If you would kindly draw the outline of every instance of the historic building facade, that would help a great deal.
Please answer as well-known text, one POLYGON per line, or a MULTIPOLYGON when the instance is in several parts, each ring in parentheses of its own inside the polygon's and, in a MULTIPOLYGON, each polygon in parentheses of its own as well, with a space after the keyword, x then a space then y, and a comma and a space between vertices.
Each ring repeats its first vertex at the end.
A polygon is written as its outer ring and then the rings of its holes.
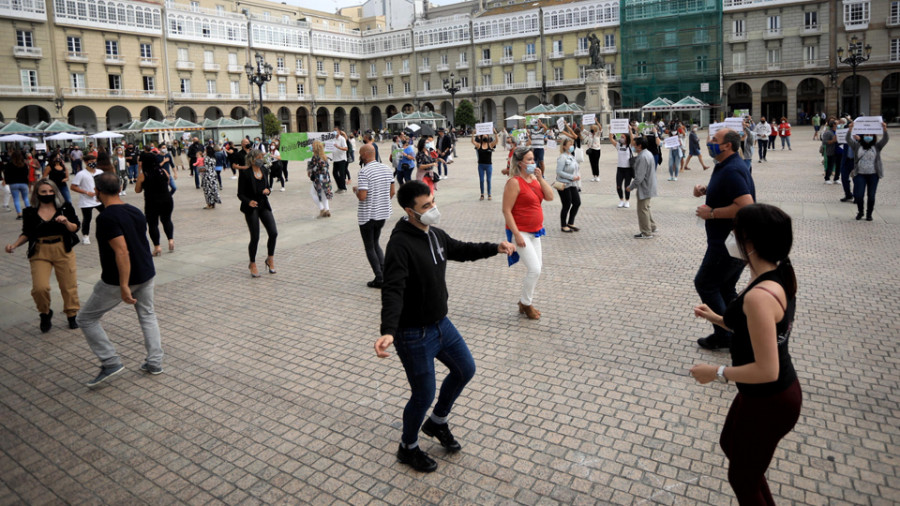
POLYGON ((0 48, 0 62, 9 70, 0 77, 0 121, 15 119, 28 124, 58 118, 92 130, 112 129, 134 119, 256 117, 259 105, 258 88, 249 84, 244 67, 258 52, 273 68, 273 77, 263 90, 263 111, 274 113, 289 131, 323 131, 338 123, 346 128, 380 128, 396 112, 428 108, 448 116, 462 98, 474 102, 478 119, 504 125, 503 118, 521 113, 540 103, 583 102, 591 33, 599 39, 602 64, 610 80, 610 102, 614 108, 636 106, 652 93, 701 96, 727 114, 736 109, 750 109, 752 113, 797 118, 798 113, 852 111, 854 91, 858 89, 858 111, 897 119, 900 91, 900 0, 694 0, 690 16, 660 10, 676 3, 653 0, 609 0, 467 1, 442 7, 424 6, 425 15, 408 28, 388 29, 384 15, 363 17, 363 8, 350 8, 331 14, 264 0, 143 1, 139 0, 18 0, 0 3, 0 48), (872 47, 870 60, 859 66, 855 84, 849 66, 838 63, 835 50, 853 36, 872 47), (459 81, 459 90, 452 99, 442 84, 451 76, 459 81))

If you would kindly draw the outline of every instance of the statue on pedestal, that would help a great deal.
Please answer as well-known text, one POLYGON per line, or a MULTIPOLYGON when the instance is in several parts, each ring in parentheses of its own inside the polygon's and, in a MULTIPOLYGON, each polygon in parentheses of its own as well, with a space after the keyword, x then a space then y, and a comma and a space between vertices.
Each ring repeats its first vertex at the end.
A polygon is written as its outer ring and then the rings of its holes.
POLYGON ((591 62, 589 69, 600 69, 603 67, 603 63, 600 57, 600 41, 598 37, 593 33, 588 36, 589 44, 589 54, 591 62))

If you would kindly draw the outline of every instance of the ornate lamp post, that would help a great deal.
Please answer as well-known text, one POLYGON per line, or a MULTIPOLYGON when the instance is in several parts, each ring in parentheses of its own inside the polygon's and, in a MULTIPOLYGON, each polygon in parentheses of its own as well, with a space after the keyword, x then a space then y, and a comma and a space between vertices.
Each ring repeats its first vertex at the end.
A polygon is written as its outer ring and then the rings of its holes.
POLYGON ((263 100, 263 86, 272 79, 272 73, 273 69, 272 65, 266 62, 261 54, 257 52, 255 55, 256 66, 255 67, 250 63, 245 64, 245 71, 251 84, 256 84, 259 89, 259 119, 263 140, 265 137, 264 113, 263 100))
POLYGON ((854 35, 850 40, 848 46, 848 54, 847 58, 843 58, 844 52, 843 47, 839 47, 837 51, 838 62, 851 66, 853 82, 853 94, 852 117, 856 118, 859 113, 858 95, 859 89, 856 73, 857 66, 869 60, 872 47, 867 43, 864 47, 862 42, 854 35))
POLYGON ((448 78, 443 79, 443 89, 451 94, 451 119, 450 124, 455 127, 455 95, 461 88, 461 83, 454 73, 451 73, 448 78))

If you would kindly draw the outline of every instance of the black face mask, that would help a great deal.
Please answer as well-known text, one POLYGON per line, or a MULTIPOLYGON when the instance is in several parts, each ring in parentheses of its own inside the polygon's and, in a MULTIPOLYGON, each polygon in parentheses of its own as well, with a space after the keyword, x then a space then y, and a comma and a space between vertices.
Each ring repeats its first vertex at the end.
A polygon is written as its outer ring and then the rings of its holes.
POLYGON ((41 203, 48 204, 52 203, 55 201, 56 195, 54 194, 50 194, 46 195, 42 194, 37 196, 39 197, 38 198, 41 203))

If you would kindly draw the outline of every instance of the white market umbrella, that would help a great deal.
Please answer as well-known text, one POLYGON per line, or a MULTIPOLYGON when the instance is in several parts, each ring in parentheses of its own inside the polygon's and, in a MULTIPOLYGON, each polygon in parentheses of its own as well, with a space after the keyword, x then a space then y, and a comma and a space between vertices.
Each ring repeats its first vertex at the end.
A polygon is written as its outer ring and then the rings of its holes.
POLYGON ((47 140, 62 141, 71 140, 78 140, 83 139, 83 135, 74 134, 66 132, 61 132, 44 138, 47 140))
POLYGON ((96 139, 108 139, 108 148, 111 153, 111 140, 124 137, 124 135, 122 134, 110 131, 103 131, 89 136, 96 139))
POLYGON ((525 117, 518 115, 515 115, 505 118, 506 121, 514 121, 527 119, 525 117))
POLYGON ((37 142, 37 138, 32 137, 19 134, 9 134, 11 135, 0 136, 0 142, 37 142))

